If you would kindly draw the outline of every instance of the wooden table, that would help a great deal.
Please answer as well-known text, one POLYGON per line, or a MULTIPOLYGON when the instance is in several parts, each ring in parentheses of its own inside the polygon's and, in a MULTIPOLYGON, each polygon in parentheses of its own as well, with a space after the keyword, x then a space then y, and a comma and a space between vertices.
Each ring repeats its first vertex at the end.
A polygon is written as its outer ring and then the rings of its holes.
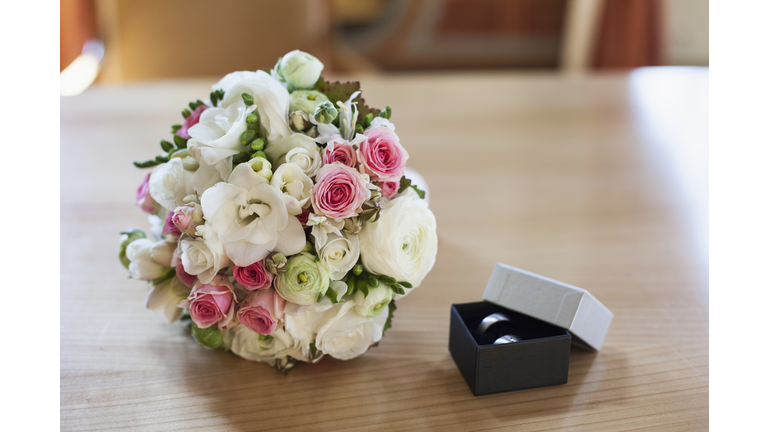
POLYGON ((700 430, 708 428, 708 343, 707 148, 707 72, 693 69, 578 78, 539 74, 482 74, 364 77, 364 97, 374 106, 392 105, 396 129, 411 156, 409 164, 428 179, 439 232, 438 262, 421 287, 399 303, 393 325, 380 345, 354 361, 324 360, 315 365, 300 365, 285 376, 268 366, 197 346, 179 324, 168 326, 162 317, 143 307, 148 284, 128 279, 116 256, 118 231, 133 227, 148 228, 144 214, 133 204, 135 190, 146 173, 130 164, 155 155, 186 102, 206 95, 213 80, 140 83, 119 87, 96 87, 79 96, 61 99, 61 426, 63 430, 367 430, 627 430, 631 429, 700 430), (600 353, 572 349, 568 384, 474 398, 448 353, 449 305, 479 300, 495 263, 503 262, 587 289, 616 314, 600 353))

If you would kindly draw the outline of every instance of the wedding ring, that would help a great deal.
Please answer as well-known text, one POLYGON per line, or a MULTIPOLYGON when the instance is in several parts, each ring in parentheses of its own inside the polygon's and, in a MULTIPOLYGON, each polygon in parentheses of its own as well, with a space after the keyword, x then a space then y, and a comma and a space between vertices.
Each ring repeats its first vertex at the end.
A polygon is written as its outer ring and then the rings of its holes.
POLYGON ((477 331, 482 334, 486 332, 490 327, 498 322, 502 322, 506 321, 509 322, 512 320, 503 313, 494 313, 485 317, 481 322, 478 327, 477 331))
POLYGON ((505 335, 500 337, 494 341, 494 344, 505 344, 517 342, 521 341, 522 339, 515 335, 508 334, 510 335, 505 335))

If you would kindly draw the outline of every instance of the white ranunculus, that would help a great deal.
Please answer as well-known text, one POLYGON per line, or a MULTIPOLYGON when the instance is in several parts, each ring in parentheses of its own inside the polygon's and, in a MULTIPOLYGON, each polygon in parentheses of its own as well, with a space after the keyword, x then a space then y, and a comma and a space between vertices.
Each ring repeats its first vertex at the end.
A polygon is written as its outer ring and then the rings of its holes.
POLYGON ((229 178, 232 171, 232 156, 225 157, 210 165, 202 155, 202 151, 205 147, 202 146, 194 140, 190 140, 188 144, 189 146, 188 151, 193 158, 198 162, 198 167, 191 176, 191 187, 199 197, 206 190, 216 184, 229 178))
POLYGON ((201 205, 206 222, 206 232, 211 228, 222 243, 227 255, 236 266, 247 266, 266 257, 270 251, 276 251, 288 256, 299 253, 304 247, 306 243, 303 229, 298 219, 288 213, 282 193, 270 185, 265 178, 254 172, 249 164, 240 164, 234 170, 226 183, 220 183, 205 191, 201 198, 201 205))
POLYGON ((197 276, 202 283, 209 283, 221 269, 229 266, 230 261, 224 253, 223 247, 213 231, 208 225, 198 226, 198 230, 202 229, 204 238, 191 240, 186 239, 180 241, 179 247, 181 251, 181 262, 186 273, 197 276))
MULTIPOLYGON (((130 263, 128 269, 132 278, 143 280, 152 280, 160 277, 169 272, 170 267, 156 261, 152 257, 152 249, 156 243, 151 240, 144 238, 132 241, 126 248, 126 256, 130 263)), ((165 243, 163 240, 157 243, 165 243)))
POLYGON ((250 72, 242 71, 229 74, 213 86, 214 90, 222 89, 226 93, 218 106, 225 108, 232 106, 245 107, 241 94, 247 93, 253 96, 254 104, 250 108, 256 107, 259 114, 262 131, 270 144, 276 141, 294 135, 288 124, 289 105, 290 103, 288 91, 276 80, 264 71, 250 72))
POLYGON ((328 236, 331 234, 342 235, 341 231, 344 226, 344 220, 334 220, 321 215, 310 213, 307 222, 307 226, 311 226, 311 233, 315 239, 315 248, 318 249, 322 248, 328 240, 328 236))
POLYGON ((300 166, 294 163, 285 163, 279 166, 272 176, 271 181, 271 186, 283 193, 288 213, 295 216, 301 214, 303 209, 309 202, 313 184, 312 180, 306 175, 300 166))
POLYGON ((355 310, 355 302, 347 301, 335 305, 324 314, 316 335, 316 347, 324 353, 341 360, 348 360, 363 354, 374 343, 379 341, 383 334, 383 328, 389 314, 379 314, 371 318, 361 317, 355 310))
POLYGON ((285 155, 285 163, 296 163, 308 177, 314 177, 322 165, 322 157, 316 146, 311 151, 304 148, 298 147, 291 150, 285 155))
POLYGON ((327 241, 318 251, 318 256, 323 264, 329 269, 331 280, 341 280, 356 264, 360 254, 359 240, 357 235, 348 235, 342 232, 342 235, 332 234, 328 235, 327 241))
MULTIPOLYGON (((356 290, 352 297, 355 304, 355 310, 361 317, 372 317, 378 315, 383 312, 388 310, 388 306, 390 302, 394 297, 394 293, 389 285, 380 282, 379 287, 370 287, 368 295, 366 297, 362 291, 356 290)), ((388 312, 384 314, 389 315, 388 312)))
POLYGON ((150 177, 149 186, 150 194, 154 200, 168 210, 173 211, 178 206, 184 204, 183 199, 194 192, 191 186, 191 180, 192 174, 184 169, 182 160, 179 158, 173 158, 169 162, 161 164, 155 168, 150 177))
POLYGON ((324 67, 323 63, 313 56, 305 52, 295 50, 288 53, 277 61, 274 72, 276 76, 283 81, 287 83, 290 90, 297 89, 312 89, 318 80, 324 67))
POLYGON ((284 360, 289 356, 300 361, 308 361, 307 355, 302 348, 301 341, 295 338, 281 328, 279 328, 269 335, 262 335, 257 333, 243 325, 239 325, 227 331, 232 333, 230 350, 237 355, 248 360, 255 361, 264 362, 274 365, 277 360, 284 360))
POLYGON ((146 299, 146 307, 163 313, 170 324, 180 319, 184 308, 177 307, 179 303, 188 297, 192 288, 187 286, 177 277, 174 277, 162 282, 154 287, 149 293, 146 299))
MULTIPOLYGON (((435 217, 427 207, 427 203, 420 199, 412 188, 408 188, 405 192, 396 198, 382 204, 380 218, 377 222, 365 224, 359 235, 362 261, 366 270, 372 273, 394 277, 399 281, 409 282, 417 288, 434 265, 437 251, 437 238, 435 217)), ((406 288, 406 293, 412 291, 406 288)))

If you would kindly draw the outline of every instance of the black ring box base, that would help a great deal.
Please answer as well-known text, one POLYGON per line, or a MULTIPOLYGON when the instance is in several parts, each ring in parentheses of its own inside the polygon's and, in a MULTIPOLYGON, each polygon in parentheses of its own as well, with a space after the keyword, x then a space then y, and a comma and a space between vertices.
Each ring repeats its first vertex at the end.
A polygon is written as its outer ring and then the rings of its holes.
POLYGON ((571 335, 567 330, 537 319, 488 302, 474 302, 451 305, 449 350, 455 362, 475 396, 556 385, 567 383, 571 340, 571 335), (511 319, 515 334, 524 340, 514 343, 493 345, 496 335, 491 336, 479 334, 475 331, 483 318, 490 314, 499 312, 506 314, 511 319))

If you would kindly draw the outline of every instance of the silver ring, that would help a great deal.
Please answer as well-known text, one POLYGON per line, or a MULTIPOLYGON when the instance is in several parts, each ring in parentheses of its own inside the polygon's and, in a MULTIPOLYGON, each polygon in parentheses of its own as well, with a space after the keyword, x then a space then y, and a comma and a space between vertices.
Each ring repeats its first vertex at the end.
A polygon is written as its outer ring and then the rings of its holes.
POLYGON ((494 344, 505 344, 518 342, 522 340, 522 339, 515 335, 508 334, 510 335, 505 335, 500 337, 494 341, 494 344))
POLYGON ((484 333, 494 324, 505 321, 509 322, 511 319, 502 313, 494 313, 487 316, 482 320, 477 329, 480 334, 484 333))

